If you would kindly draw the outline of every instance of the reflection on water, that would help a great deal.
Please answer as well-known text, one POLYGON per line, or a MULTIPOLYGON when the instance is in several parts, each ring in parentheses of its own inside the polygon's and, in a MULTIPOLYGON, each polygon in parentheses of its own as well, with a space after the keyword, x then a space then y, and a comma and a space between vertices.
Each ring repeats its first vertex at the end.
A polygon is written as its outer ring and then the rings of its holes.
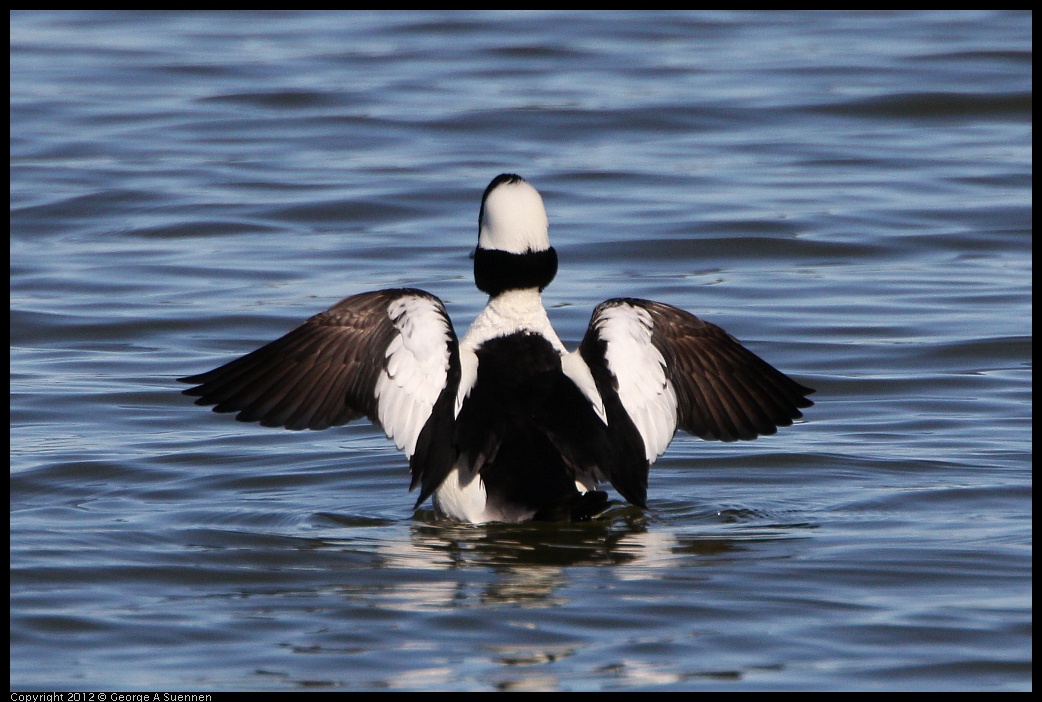
MULTIPOLYGON (((372 539, 373 567, 395 571, 445 571, 464 569, 495 574, 476 593, 463 586, 448 588, 426 582, 406 582, 380 591, 381 606, 411 610, 505 604, 542 607, 562 603, 560 590, 574 584, 569 570, 576 567, 613 566, 613 577, 623 582, 658 578, 683 560, 725 558, 747 550, 752 544, 806 538, 803 530, 816 528, 811 524, 765 524, 761 513, 757 525, 744 527, 736 534, 721 536, 719 528, 677 529, 661 522, 651 524, 647 512, 627 504, 611 508, 602 518, 583 523, 462 524, 438 518, 432 510, 420 510, 409 523, 407 540, 372 539)), ((320 539, 321 549, 355 549, 369 541, 366 530, 387 525, 377 520, 363 525, 356 519, 325 513, 316 515, 316 520, 341 527, 334 532, 340 536, 320 539)), ((721 512, 716 515, 720 524, 734 523, 739 517, 721 512)))
MULTIPOLYGON (((374 667, 369 683, 378 688, 427 689, 453 681, 468 686, 522 691, 571 689, 567 674, 558 673, 563 662, 588 667, 594 675, 624 687, 742 680, 758 667, 724 668, 695 664, 681 671, 672 663, 655 663, 654 651, 670 658, 687 647, 690 634, 683 625, 664 632, 660 625, 645 631, 645 623, 684 617, 687 606, 674 602, 667 590, 660 599, 647 591, 648 584, 660 584, 699 562, 708 570, 683 577, 687 588, 700 588, 712 578, 712 564, 750 557, 759 545, 802 540, 817 525, 775 523, 768 514, 738 509, 704 515, 700 527, 676 527, 632 506, 619 504, 598 520, 574 524, 461 524, 437 518, 432 510, 422 510, 403 524, 325 513, 314 515, 314 524, 327 535, 307 541, 305 548, 365 558, 322 592, 341 604, 323 604, 328 612, 364 607, 363 620, 380 620, 387 616, 422 617, 433 626, 453 628, 457 636, 474 638, 464 666, 452 654, 415 640, 405 644, 399 653, 442 665, 422 665, 391 673, 374 667), (597 645, 577 622, 626 642, 627 655, 590 653, 597 645), (598 612, 598 593, 606 589, 633 603, 609 613, 598 612), (558 626, 548 625, 547 614, 562 612, 558 626), (387 538, 389 529, 401 538, 387 538), (497 622, 490 630, 489 615, 497 622)), ((331 622, 328 631, 290 649, 301 656, 364 656, 366 649, 344 641, 356 628, 345 621, 346 629, 331 622)), ((761 666, 760 672, 780 672, 779 666, 761 666)), ((337 686, 342 681, 328 680, 322 684, 337 686)))

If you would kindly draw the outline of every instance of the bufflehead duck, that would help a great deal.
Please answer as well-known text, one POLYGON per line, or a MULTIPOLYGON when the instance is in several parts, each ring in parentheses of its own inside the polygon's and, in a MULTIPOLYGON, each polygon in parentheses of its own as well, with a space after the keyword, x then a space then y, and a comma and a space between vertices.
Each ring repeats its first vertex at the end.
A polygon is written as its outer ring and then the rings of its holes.
POLYGON ((668 304, 632 298, 609 299, 596 307, 579 349, 569 352, 552 329, 540 293, 555 277, 558 260, 548 237, 548 220, 540 193, 519 175, 501 174, 491 181, 482 197, 474 265, 475 284, 491 297, 462 340, 458 339, 442 301, 424 290, 405 288, 363 293, 344 299, 281 338, 217 369, 180 380, 196 386, 183 392, 217 412, 238 412, 236 419, 295 430, 326 429, 366 415, 409 459, 412 489, 420 487, 416 508, 431 497, 438 513, 465 522, 590 519, 607 509, 608 495, 597 487, 609 482, 626 501, 645 508, 649 467, 665 450, 679 427, 705 440, 750 440, 800 419, 813 390, 798 383, 759 358, 722 329, 668 304))

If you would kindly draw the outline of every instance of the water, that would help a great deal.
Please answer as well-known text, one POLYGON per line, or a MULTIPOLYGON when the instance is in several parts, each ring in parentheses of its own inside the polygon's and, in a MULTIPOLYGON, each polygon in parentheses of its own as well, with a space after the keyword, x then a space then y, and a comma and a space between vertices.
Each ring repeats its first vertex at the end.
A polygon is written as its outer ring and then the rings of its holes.
POLYGON ((1031 688, 1031 13, 318 13, 15 12, 11 16, 11 680, 12 689, 368 690, 876 689, 1026 690, 1031 688), (544 297, 562 339, 574 345, 600 299, 625 294, 675 303, 723 327, 818 394, 804 422, 758 442, 720 445, 680 435, 652 471, 647 512, 620 504, 593 525, 465 526, 438 521, 427 506, 413 514, 404 459, 366 423, 326 432, 293 433, 237 423, 192 405, 174 381, 250 351, 348 294, 391 286, 416 285, 443 297, 461 334, 485 302, 469 278, 480 194, 500 171, 520 172, 544 193, 562 271, 544 297))

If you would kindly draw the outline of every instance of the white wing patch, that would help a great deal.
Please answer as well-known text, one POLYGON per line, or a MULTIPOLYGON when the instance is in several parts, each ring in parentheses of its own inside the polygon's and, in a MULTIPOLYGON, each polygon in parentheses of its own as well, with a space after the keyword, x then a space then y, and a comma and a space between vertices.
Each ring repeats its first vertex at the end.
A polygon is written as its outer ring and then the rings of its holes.
POLYGON ((449 344, 452 332, 438 302, 429 298, 414 296, 404 296, 392 300, 386 311, 398 332, 385 351, 386 364, 377 381, 375 390, 379 421, 389 439, 410 458, 414 452, 418 437, 447 381, 450 358, 449 344))
POLYGON ((599 337, 606 343, 605 358, 608 368, 618 381, 618 393, 622 404, 643 439, 647 461, 652 462, 664 452, 672 439, 677 427, 677 402, 676 391, 666 375, 665 360, 652 342, 654 325, 651 315, 643 308, 621 304, 602 310, 596 322, 599 337))
MULTIPOLYGON (((607 416, 603 405, 603 401, 597 389, 595 381, 588 366, 577 350, 563 355, 561 359, 562 373, 575 384, 591 404, 592 408, 606 426, 608 423, 607 416)), ((580 492, 587 492, 583 488, 580 492)))
POLYGON ((469 394, 477 380, 478 358, 475 352, 469 348, 461 345, 460 351, 461 378, 457 391, 457 395, 455 405, 454 416, 458 417, 466 398, 469 394))

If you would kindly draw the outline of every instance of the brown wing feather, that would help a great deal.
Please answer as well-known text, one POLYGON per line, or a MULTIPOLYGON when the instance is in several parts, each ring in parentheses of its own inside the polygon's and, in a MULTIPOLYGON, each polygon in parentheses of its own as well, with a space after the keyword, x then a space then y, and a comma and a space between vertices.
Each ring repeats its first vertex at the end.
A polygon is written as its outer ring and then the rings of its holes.
POLYGON ((393 299, 409 294, 438 300, 422 290, 398 289, 365 293, 346 298, 326 311, 316 315, 286 335, 236 360, 208 372, 180 379, 196 386, 184 391, 186 395, 198 397, 196 405, 214 405, 215 412, 238 412, 236 420, 257 421, 266 426, 282 426, 292 430, 321 429, 344 424, 363 415, 377 421, 376 382, 384 366, 386 349, 397 332, 386 310, 393 299))
POLYGON ((790 425, 803 416, 799 410, 814 405, 807 397, 813 390, 798 383, 740 344, 736 339, 716 325, 704 321, 681 309, 654 301, 627 299, 625 303, 646 309, 654 321, 653 342, 667 363, 668 376, 675 388, 678 400, 678 426, 703 439, 728 441, 753 439, 759 436, 775 433, 778 427, 790 425))

